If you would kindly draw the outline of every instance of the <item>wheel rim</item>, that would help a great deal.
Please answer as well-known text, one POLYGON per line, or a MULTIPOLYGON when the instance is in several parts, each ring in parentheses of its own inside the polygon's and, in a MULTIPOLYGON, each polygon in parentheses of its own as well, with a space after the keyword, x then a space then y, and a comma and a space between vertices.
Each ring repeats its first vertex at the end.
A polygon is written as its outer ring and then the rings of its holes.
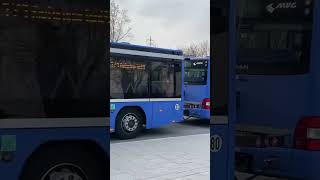
POLYGON ((133 131, 137 130, 139 123, 139 121, 135 114, 129 113, 127 114, 123 117, 121 122, 122 126, 123 129, 128 132, 135 132, 133 131))
POLYGON ((63 164, 59 164, 51 168, 42 176, 41 180, 88 180, 87 176, 83 170, 78 166, 74 164, 68 163, 61 163, 63 164))

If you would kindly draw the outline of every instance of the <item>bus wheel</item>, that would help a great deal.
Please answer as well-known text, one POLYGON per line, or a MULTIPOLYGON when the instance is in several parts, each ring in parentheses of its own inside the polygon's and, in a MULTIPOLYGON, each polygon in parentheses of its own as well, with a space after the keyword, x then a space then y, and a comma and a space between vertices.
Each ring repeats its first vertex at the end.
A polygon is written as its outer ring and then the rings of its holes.
POLYGON ((141 113, 137 110, 133 108, 129 108, 122 110, 118 115, 116 121, 116 132, 117 136, 121 139, 128 139, 137 137, 137 135, 141 132, 143 125, 143 117, 141 113))
POLYGON ((104 173, 100 163, 88 152, 81 150, 80 147, 75 146, 67 148, 62 146, 57 147, 51 147, 53 148, 43 150, 35 155, 28 163, 25 167, 21 176, 21 180, 78 180, 92 180, 90 179, 99 180, 104 180, 108 177, 104 177, 104 173))

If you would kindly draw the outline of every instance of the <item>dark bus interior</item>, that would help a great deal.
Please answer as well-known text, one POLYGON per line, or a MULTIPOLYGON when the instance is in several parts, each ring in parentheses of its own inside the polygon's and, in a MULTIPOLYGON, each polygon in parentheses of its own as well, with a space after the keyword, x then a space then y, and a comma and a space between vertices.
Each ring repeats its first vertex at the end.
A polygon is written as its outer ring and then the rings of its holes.
POLYGON ((67 0, 52 1, 48 0, 13 1, 0 2, 0 17, 1 21, 0 28, 0 118, 48 118, 95 117, 102 117, 109 116, 108 100, 109 96, 109 88, 108 83, 109 75, 107 59, 108 48, 108 12, 104 9, 105 1, 67 0))

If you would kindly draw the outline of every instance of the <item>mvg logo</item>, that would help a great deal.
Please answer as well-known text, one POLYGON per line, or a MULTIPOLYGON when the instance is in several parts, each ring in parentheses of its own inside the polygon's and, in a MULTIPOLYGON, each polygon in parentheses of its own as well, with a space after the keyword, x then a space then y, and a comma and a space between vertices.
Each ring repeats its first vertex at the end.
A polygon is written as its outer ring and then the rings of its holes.
POLYGON ((194 66, 199 65, 203 65, 203 62, 194 62, 193 64, 194 66))
POLYGON ((293 9, 297 8, 297 3, 295 2, 285 2, 283 3, 272 3, 266 6, 266 8, 268 12, 272 13, 277 9, 293 9))

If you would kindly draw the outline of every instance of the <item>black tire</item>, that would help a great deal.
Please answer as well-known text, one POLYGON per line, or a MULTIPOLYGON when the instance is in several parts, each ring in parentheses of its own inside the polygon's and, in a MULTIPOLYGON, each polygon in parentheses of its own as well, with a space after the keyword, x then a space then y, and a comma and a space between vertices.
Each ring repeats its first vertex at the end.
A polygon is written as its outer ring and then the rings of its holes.
POLYGON ((67 177, 75 180, 80 179, 76 177, 79 176, 85 180, 104 180, 108 178, 106 170, 102 163, 99 163, 97 158, 88 152, 83 150, 81 150, 81 146, 71 146, 64 145, 60 146, 55 146, 42 150, 34 155, 27 164, 23 171, 20 180, 47 180, 51 176, 59 176, 62 180, 67 177))
POLYGON ((119 139, 129 139, 137 137, 141 132, 143 128, 144 117, 143 116, 140 112, 140 111, 135 108, 128 108, 121 110, 121 111, 118 115, 117 114, 115 132, 119 139), (129 117, 136 118, 129 121, 134 123, 134 125, 130 124, 128 128, 127 129, 125 123, 129 117))

